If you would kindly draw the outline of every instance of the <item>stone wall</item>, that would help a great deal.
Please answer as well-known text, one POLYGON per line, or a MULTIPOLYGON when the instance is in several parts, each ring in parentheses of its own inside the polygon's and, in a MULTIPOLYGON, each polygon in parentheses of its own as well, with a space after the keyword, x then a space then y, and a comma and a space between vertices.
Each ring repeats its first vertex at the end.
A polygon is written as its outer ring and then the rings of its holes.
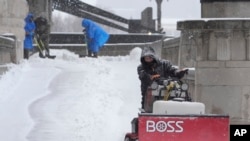
MULTIPOLYGON (((191 44, 193 44, 196 51, 195 64, 195 93, 194 97, 196 101, 202 101, 206 106, 206 112, 216 114, 229 114, 231 119, 232 124, 250 124, 250 86, 248 73, 250 72, 250 35, 250 20, 211 20, 209 21, 183 21, 177 23, 177 29, 181 31, 181 40, 183 41, 192 39, 191 44)), ((181 42, 181 48, 185 48, 186 46, 185 42, 181 42)))
POLYGON ((24 18, 26 15, 28 11, 28 6, 26 2, 27 1, 11 0, 1 0, 0 3, 0 34, 12 34, 16 36, 17 40, 17 45, 15 49, 16 58, 12 61, 15 63, 16 63, 21 59, 23 58, 23 47, 24 31, 23 26, 24 28, 24 18))
MULTIPOLYGON (((11 36, 15 38, 15 48, 10 49, 12 50, 6 49, 2 49, 0 55, 0 62, 5 63, 3 62, 9 63, 10 61, 13 63, 18 63, 23 57, 23 50, 24 30, 24 19, 27 14, 28 10, 28 6, 25 0, 1 0, 0 3, 0 36, 2 35, 7 36, 11 36)), ((1 70, 5 70, 7 69, 2 65, 1 66, 1 70)))

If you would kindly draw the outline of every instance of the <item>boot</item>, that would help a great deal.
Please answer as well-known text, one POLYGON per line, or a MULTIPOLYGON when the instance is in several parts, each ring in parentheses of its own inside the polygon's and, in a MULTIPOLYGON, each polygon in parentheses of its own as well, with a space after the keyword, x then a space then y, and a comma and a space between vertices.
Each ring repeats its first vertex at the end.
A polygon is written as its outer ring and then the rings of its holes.
POLYGON ((93 56, 94 58, 98 58, 98 57, 97 53, 93 53, 94 55, 93 56))
POLYGON ((45 46, 45 57, 52 59, 56 58, 56 55, 50 55, 50 52, 48 46, 45 46))
POLYGON ((92 53, 89 49, 88 52, 88 57, 92 57, 92 53))
POLYGON ((41 58, 45 58, 45 57, 40 51, 39 53, 39 57, 41 58))

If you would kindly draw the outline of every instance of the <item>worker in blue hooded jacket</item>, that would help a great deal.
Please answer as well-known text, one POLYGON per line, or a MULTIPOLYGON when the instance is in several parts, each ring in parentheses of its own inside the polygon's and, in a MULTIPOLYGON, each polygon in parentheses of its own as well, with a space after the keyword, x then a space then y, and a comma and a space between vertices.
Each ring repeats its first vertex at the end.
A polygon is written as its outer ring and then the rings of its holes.
POLYGON ((33 40, 34 32, 36 27, 34 22, 33 19, 33 14, 29 13, 24 20, 25 20, 25 26, 24 28, 25 32, 24 47, 24 57, 25 59, 29 59, 29 51, 33 49, 33 40))
POLYGON ((93 21, 88 19, 84 19, 83 18, 82 25, 85 29, 84 30, 86 35, 88 51, 88 56, 91 57, 96 57, 97 59, 98 53, 99 51, 108 40, 109 38, 109 34, 103 29, 93 21))

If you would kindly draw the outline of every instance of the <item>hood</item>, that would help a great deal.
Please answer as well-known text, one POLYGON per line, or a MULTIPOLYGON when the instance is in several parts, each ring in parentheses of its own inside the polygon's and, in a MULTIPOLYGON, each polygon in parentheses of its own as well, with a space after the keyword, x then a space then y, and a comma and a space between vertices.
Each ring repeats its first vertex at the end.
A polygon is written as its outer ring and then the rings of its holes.
POLYGON ((35 25, 47 25, 48 23, 47 19, 44 17, 40 16, 38 17, 33 21, 37 24, 35 25))
POLYGON ((151 47, 144 47, 141 53, 141 55, 140 60, 142 64, 145 64, 144 58, 145 56, 149 56, 153 58, 156 63, 157 61, 157 57, 156 57, 154 49, 151 47))
POLYGON ((88 19, 83 19, 82 22, 82 26, 85 28, 90 28, 91 26, 94 22, 88 19))
POLYGON ((25 19, 25 23, 26 21, 27 23, 32 21, 30 20, 33 19, 33 14, 29 13, 26 17, 25 19))

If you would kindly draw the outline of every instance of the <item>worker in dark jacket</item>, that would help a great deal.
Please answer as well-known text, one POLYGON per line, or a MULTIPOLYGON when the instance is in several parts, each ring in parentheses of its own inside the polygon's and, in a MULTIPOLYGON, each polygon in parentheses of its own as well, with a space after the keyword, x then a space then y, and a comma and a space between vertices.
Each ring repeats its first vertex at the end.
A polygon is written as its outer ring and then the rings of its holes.
POLYGON ((172 65, 169 61, 165 60, 161 60, 156 57, 154 49, 151 47, 145 47, 142 51, 140 60, 141 62, 137 69, 138 74, 141 81, 141 89, 142 99, 141 103, 142 107, 140 108, 144 109, 144 101, 147 90, 147 89, 151 84, 154 80, 161 78, 178 77, 176 78, 180 79, 187 73, 188 69, 186 69, 180 70, 172 66, 172 65))
POLYGON ((53 59, 57 56, 53 55, 50 55, 49 44, 50 27, 50 25, 48 21, 45 17, 41 16, 37 17, 34 21, 35 25, 36 25, 35 36, 35 40, 38 47, 39 55, 39 57, 44 58, 51 58, 53 59), (43 53, 45 50, 45 54, 43 53))

